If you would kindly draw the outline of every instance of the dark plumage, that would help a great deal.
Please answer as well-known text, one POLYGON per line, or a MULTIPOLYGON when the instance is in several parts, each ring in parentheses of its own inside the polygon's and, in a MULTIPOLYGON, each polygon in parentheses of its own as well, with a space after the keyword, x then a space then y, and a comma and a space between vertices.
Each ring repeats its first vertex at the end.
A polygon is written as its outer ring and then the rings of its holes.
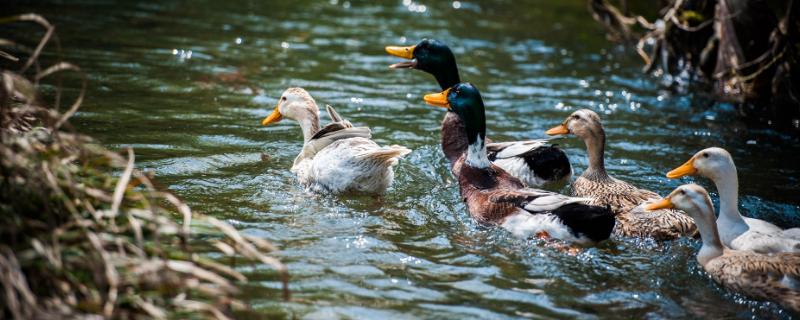
MULTIPOLYGON (((546 140, 535 140, 494 143, 487 139, 486 144, 491 157, 491 161, 522 181, 529 186, 541 186, 546 184, 566 182, 570 178, 572 171, 569 161, 565 153, 555 146, 547 146, 546 140)), ((415 46, 405 47, 386 47, 387 52, 393 55, 411 60, 394 64, 391 68, 409 68, 421 70, 431 74, 435 77, 442 90, 449 88, 461 82, 455 57, 449 47, 440 41, 429 39, 424 39, 415 46)), ((448 137, 450 131, 460 130, 463 125, 460 118, 447 115, 442 124, 442 148, 448 155, 447 147, 460 150, 461 144, 448 137)), ((461 154, 457 153, 452 153, 447 157, 452 163, 461 154)))
POLYGON ((472 84, 462 83, 442 93, 426 96, 426 102, 436 105, 448 107, 449 111, 445 121, 452 121, 453 116, 462 120, 460 124, 448 127, 448 132, 443 137, 445 154, 453 161, 452 172, 458 179, 462 199, 466 202, 470 215, 480 222, 500 225, 514 234, 523 237, 544 233, 552 237, 568 241, 589 243, 601 241, 608 238, 614 226, 614 215, 608 208, 582 204, 586 199, 569 197, 547 191, 525 187, 522 182, 488 160, 485 144, 484 108, 480 93, 472 84))

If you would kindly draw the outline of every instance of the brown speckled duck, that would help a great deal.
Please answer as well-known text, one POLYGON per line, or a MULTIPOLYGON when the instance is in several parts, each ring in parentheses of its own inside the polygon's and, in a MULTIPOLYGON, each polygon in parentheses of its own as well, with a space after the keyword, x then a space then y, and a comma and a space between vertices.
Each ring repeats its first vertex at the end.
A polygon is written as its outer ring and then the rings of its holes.
POLYGON ((440 93, 426 95, 424 99, 429 104, 446 108, 457 116, 463 124, 460 129, 442 133, 447 157, 454 160, 451 171, 458 178, 461 194, 471 216, 480 222, 500 225, 516 236, 523 237, 542 235, 578 244, 588 244, 609 238, 614 225, 614 215, 608 208, 582 204, 589 199, 570 197, 547 191, 525 187, 521 181, 489 161, 485 141, 486 137, 484 105, 479 92, 472 84, 460 83, 440 93))
POLYGON ((617 214, 617 224, 614 230, 615 234, 623 236, 640 237, 651 237, 657 240, 675 239, 683 235, 692 235, 696 233, 696 227, 690 218, 675 210, 666 210, 662 212, 646 212, 640 207, 643 203, 661 199, 659 195, 651 191, 638 188, 628 183, 609 176, 605 169, 604 162, 605 133, 599 117, 594 111, 583 109, 574 112, 559 125, 545 132, 550 135, 558 135, 573 134, 584 141, 586 145, 589 159, 589 167, 573 183, 571 189, 571 196, 594 198, 589 204, 608 206, 617 214))
POLYGON ((706 190, 697 185, 689 184, 677 188, 668 196, 659 202, 647 205, 646 209, 663 211, 663 209, 676 208, 682 210, 695 220, 702 240, 702 246, 697 255, 697 260, 713 280, 730 290, 738 292, 754 298, 773 301, 795 312, 800 312, 800 254, 792 253, 762 254, 747 250, 737 250, 729 249, 722 244, 715 220, 714 208, 706 190))

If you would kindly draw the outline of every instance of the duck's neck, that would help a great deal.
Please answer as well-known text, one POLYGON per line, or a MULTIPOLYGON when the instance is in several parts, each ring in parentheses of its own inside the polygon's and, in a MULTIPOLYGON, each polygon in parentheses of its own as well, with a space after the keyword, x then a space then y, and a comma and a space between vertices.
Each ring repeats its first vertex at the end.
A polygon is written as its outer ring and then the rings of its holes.
POLYGON ((442 87, 442 90, 446 90, 457 84, 461 83, 461 79, 458 75, 458 68, 454 65, 450 71, 444 72, 440 72, 433 75, 436 78, 436 82, 438 82, 440 87, 442 87))
POLYGON ((442 90, 448 89, 461 82, 457 66, 455 62, 444 67, 438 72, 434 72, 432 73, 436 79, 442 90))
POLYGON ((467 146, 466 164, 474 168, 480 169, 484 169, 489 168, 491 164, 488 158, 486 148, 485 141, 485 137, 478 135, 476 140, 467 146))
POLYGON ((302 114, 296 117, 299 124, 303 133, 304 143, 307 143, 320 129, 320 124, 319 117, 316 105, 314 103, 314 106, 309 108, 299 108, 297 109, 302 110, 302 114))
POLYGON ((712 179, 714 182, 718 191, 720 199, 720 214, 719 219, 732 227, 747 227, 745 222, 738 210, 738 182, 737 171, 734 166, 730 166, 716 172, 712 179))
POLYGON ((706 208, 700 209, 706 211, 710 210, 710 212, 705 212, 700 216, 693 216, 694 219, 699 230, 702 241, 702 246, 697 256, 697 259, 700 264, 704 266, 711 260, 723 254, 723 246, 720 239, 716 223, 714 220, 713 206, 709 206, 711 205, 710 199, 707 200, 706 208))
POLYGON ((468 141, 467 137, 465 133, 464 125, 458 115, 453 112, 446 112, 441 128, 441 146, 446 158, 450 161, 451 165, 467 151, 468 141))
POLYGON ((591 179, 605 179, 609 177, 606 172, 604 164, 605 133, 603 127, 594 128, 587 136, 583 137, 587 150, 589 161, 589 167, 583 174, 583 176, 591 179))

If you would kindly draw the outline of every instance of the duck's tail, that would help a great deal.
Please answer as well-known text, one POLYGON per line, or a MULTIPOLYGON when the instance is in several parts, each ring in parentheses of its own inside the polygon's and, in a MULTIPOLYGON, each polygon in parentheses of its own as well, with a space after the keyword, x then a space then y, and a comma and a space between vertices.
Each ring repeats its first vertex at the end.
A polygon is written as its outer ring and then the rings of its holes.
POLYGON ((378 149, 367 151, 357 155, 357 159, 358 158, 363 161, 368 161, 388 167, 396 164, 399 158, 403 157, 411 152, 411 150, 405 147, 397 145, 390 145, 392 146, 382 147, 378 149))
POLYGON ((563 223, 577 233, 582 234, 594 241, 598 242, 609 238, 614 227, 615 223, 615 214, 607 207, 588 205, 577 203, 571 203, 560 207, 552 211, 563 223))

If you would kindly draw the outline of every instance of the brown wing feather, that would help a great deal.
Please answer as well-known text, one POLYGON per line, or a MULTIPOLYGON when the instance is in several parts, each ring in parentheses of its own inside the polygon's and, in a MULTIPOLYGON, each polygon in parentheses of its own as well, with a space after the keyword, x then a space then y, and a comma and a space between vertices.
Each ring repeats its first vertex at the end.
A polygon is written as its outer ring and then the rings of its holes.
POLYGON ((614 231, 618 236, 641 237, 651 237, 657 240, 675 239, 681 236, 693 236, 697 231, 692 219, 680 211, 674 210, 660 210, 649 212, 642 209, 640 205, 646 202, 662 198, 652 191, 637 188, 623 181, 611 177, 601 180, 592 180, 585 177, 580 177, 572 184, 572 196, 593 198, 594 200, 587 204, 602 206, 609 206, 617 216, 617 222, 614 231))
POLYGON ((787 284, 786 278, 792 278, 796 286, 800 279, 800 254, 790 253, 784 253, 768 255, 755 253, 747 251, 740 251, 726 250, 725 254, 708 262, 704 268, 714 280, 729 289, 755 298, 773 301, 795 312, 800 312, 800 291, 797 287, 793 288, 787 284))

